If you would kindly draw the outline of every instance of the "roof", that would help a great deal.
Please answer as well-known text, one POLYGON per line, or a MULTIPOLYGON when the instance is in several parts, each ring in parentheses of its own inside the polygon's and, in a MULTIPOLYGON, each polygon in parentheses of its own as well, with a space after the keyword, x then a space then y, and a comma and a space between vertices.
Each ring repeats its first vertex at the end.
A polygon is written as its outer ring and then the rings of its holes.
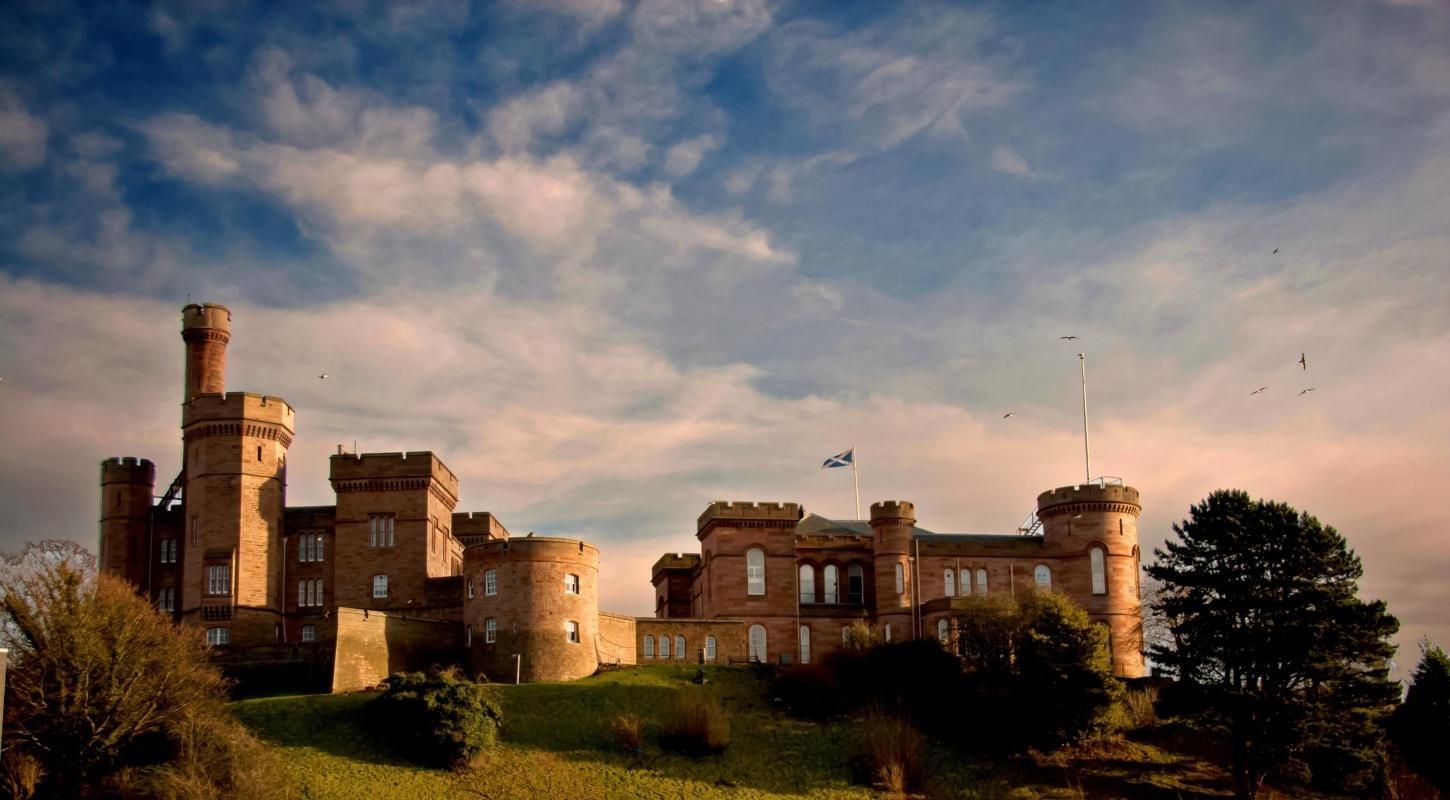
MULTIPOLYGON (((938 533, 917 526, 913 532, 913 540, 924 546, 937 545, 948 548, 956 546, 973 546, 997 552, 1034 549, 1041 547, 1043 539, 1041 535, 960 533, 938 533)), ((869 522, 864 520, 834 520, 815 514, 809 514, 796 525, 795 535, 812 537, 841 536, 870 537, 872 532, 869 522)))

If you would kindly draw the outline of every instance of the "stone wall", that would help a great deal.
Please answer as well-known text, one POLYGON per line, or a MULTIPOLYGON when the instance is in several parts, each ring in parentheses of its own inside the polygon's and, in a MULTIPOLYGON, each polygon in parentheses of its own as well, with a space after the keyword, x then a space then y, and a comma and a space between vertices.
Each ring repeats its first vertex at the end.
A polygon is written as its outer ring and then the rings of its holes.
POLYGON ((636 641, 637 663, 641 665, 656 663, 706 663, 706 638, 712 636, 716 639, 716 652, 713 663, 743 662, 747 656, 744 622, 737 619, 692 620, 641 618, 636 621, 636 641), (668 660, 660 658, 659 640, 666 637, 670 640, 668 660), (652 654, 646 658, 645 636, 651 637, 653 644, 648 651, 652 654), (682 636, 685 648, 682 658, 678 646, 682 636))
POLYGON ((638 664, 637 657, 636 634, 637 622, 636 618, 609 612, 600 612, 598 616, 598 657, 601 665, 631 666, 638 664))
POLYGON ((434 665, 457 664, 460 658, 459 624, 418 617, 406 614, 340 607, 334 612, 328 633, 334 637, 333 666, 331 688, 333 692, 349 692, 376 686, 392 673, 424 670, 434 665))

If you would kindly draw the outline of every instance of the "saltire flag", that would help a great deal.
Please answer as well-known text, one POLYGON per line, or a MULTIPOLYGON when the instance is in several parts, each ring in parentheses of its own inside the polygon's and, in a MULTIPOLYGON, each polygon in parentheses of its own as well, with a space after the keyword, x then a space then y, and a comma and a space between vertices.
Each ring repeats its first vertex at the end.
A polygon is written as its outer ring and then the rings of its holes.
POLYGON ((830 457, 824 461, 821 468, 833 468, 849 466, 853 463, 853 457, 854 447, 846 451, 830 457))

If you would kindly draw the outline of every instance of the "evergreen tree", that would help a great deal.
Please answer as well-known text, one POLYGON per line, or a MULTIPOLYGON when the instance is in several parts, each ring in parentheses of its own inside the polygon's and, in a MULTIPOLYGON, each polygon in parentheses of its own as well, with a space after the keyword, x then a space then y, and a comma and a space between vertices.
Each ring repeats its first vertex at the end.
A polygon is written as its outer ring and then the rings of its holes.
POLYGON ((1204 720, 1228 734, 1237 797, 1253 798, 1270 772, 1296 774, 1349 789, 1373 779, 1381 750, 1381 719, 1398 697, 1398 687, 1388 679, 1388 661, 1395 651, 1389 640, 1399 626, 1380 601, 1366 602, 1356 597, 1362 564, 1336 531, 1282 503, 1251 499, 1246 492, 1221 489, 1190 509, 1190 517, 1173 527, 1179 539, 1154 552, 1158 561, 1146 571, 1163 585, 1153 609, 1166 619, 1173 642, 1152 647, 1154 662, 1203 691, 1204 720))
POLYGON ((1394 741, 1411 768, 1444 792, 1450 793, 1450 762, 1446 758, 1450 743, 1450 659, 1444 650, 1425 641, 1421 646, 1422 658, 1415 671, 1404 703, 1396 712, 1392 727, 1394 741))

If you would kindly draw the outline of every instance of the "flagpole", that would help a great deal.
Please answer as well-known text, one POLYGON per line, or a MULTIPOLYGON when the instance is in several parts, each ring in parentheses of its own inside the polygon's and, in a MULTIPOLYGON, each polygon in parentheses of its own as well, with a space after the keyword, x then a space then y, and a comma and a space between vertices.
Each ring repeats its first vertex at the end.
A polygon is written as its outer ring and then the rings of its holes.
POLYGON ((859 486, 859 477, 857 467, 857 457, 854 451, 854 444, 852 450, 852 459, 853 481, 855 493, 855 504, 856 520, 861 520, 859 486))
POLYGON ((1087 391, 1085 357, 1084 353, 1078 353, 1081 365, 1081 381, 1084 441, 1085 482, 1090 483, 1091 479, 1088 419, 1087 402, 1087 391))

